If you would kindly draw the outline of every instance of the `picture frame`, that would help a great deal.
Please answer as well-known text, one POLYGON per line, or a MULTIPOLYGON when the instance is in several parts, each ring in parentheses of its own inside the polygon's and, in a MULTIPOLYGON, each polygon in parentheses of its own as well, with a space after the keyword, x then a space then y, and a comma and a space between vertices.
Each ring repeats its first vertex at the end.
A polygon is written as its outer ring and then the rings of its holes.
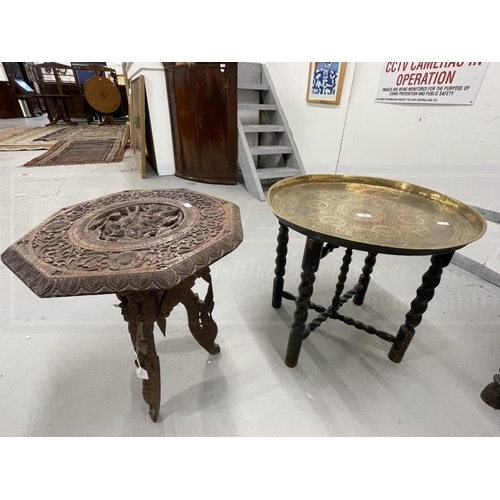
POLYGON ((347 62, 311 62, 310 65, 306 100, 310 103, 315 103, 335 105, 341 104, 340 103, 347 62))

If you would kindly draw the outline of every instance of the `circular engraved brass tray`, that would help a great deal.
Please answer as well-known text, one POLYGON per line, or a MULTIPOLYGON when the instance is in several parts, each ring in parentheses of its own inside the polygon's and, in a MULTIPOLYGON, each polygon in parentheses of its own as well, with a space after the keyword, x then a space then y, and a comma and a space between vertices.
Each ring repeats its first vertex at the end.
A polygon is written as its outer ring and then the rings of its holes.
POLYGON ((409 183, 380 178, 348 175, 320 175, 298 176, 284 179, 271 186, 268 195, 268 203, 279 220, 287 226, 308 236, 326 241, 336 245, 377 253, 413 255, 443 253, 453 251, 479 239, 486 231, 486 221, 473 209, 464 203, 432 190, 409 183))

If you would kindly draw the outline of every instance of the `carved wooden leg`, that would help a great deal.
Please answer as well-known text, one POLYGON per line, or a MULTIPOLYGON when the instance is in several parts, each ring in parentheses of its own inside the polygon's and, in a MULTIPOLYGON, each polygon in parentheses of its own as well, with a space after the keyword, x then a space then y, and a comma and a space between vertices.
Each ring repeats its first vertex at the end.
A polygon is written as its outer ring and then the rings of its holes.
POLYGON ((296 300, 296 308, 294 314, 294 319, 289 336, 288 344, 285 361, 286 365, 293 368, 297 365, 302 343, 304 330, 308 315, 310 300, 313 290, 313 284, 315 280, 315 273, 318 269, 323 247, 323 243, 308 237, 305 246, 302 264, 301 282, 298 289, 298 296, 296 300))
POLYGON ((98 126, 115 125, 116 125, 116 123, 113 117, 109 114, 105 114, 104 117, 104 118, 103 122, 98 126))
POLYGON ((136 321, 129 321, 128 324, 128 328, 130 336, 133 346, 134 352, 137 352, 137 337, 138 325, 136 321))
POLYGON ((148 380, 143 379, 143 399, 149 406, 149 413, 153 422, 157 421, 159 414, 161 399, 161 386, 160 365, 159 358, 156 352, 154 337, 154 322, 144 321, 139 321, 137 331, 137 355, 140 365, 148 374, 148 380))
POLYGON ((362 273, 359 279, 359 283, 363 287, 357 291, 353 299, 354 304, 358 305, 362 305, 370 282, 370 275, 376 262, 376 258, 377 254, 369 253, 365 259, 365 263, 362 269, 362 273))
POLYGON ((148 374, 148 379, 143 379, 143 399, 149 406, 149 413, 151 418, 155 423, 158 419, 161 401, 161 390, 160 367, 159 359, 156 352, 154 337, 154 324, 158 317, 158 292, 144 292, 117 294, 121 302, 122 315, 127 323, 132 342, 139 364, 148 374))
POLYGON ((57 124, 61 119, 68 124, 74 126, 78 123, 73 122, 68 118, 69 116, 65 102, 59 104, 59 99, 55 98, 53 101, 55 111, 55 115, 53 119, 47 124, 44 126, 51 126, 57 124), (65 112, 66 109, 66 114, 65 112))
POLYGON ((483 401, 490 406, 496 409, 500 409, 500 374, 496 374, 493 378, 495 382, 489 383, 483 390, 480 395, 483 401))
POLYGON ((286 263, 287 247, 289 239, 289 228, 280 222, 279 227, 279 231, 277 240, 278 244, 276 251, 277 255, 275 261, 276 265, 275 270, 275 276, 273 284, 272 301, 272 307, 276 308, 280 308, 282 304, 282 295, 284 287, 284 279, 286 263))
POLYGON ((415 329, 420 323, 429 303, 433 297, 436 289, 440 282, 443 269, 450 263, 453 253, 433 255, 431 259, 431 265, 428 270, 423 276, 422 281, 422 285, 417 289, 416 298, 412 301, 410 310, 406 315, 406 319, 404 324, 400 328, 395 341, 389 353, 389 359, 396 363, 400 363, 415 333, 415 329))
POLYGON ((212 282, 209 267, 195 275, 185 280, 171 290, 154 290, 142 292, 117 294, 124 319, 128 322, 129 331, 139 365, 148 373, 148 379, 143 379, 143 398, 150 408, 149 412, 152 420, 156 422, 158 418, 161 400, 160 362, 156 352, 153 330, 156 322, 165 336, 166 328, 166 319, 176 305, 180 302, 186 307, 189 327, 193 335, 200 345, 212 354, 220 353, 220 348, 215 342, 217 334, 217 326, 212 317, 214 302, 212 282), (198 295, 191 290, 197 278, 203 278, 208 284, 208 289, 204 300, 200 300, 198 295))
POLYGON ((214 342, 218 334, 218 329, 216 324, 212 317, 212 313, 214 306, 212 282, 209 267, 201 272, 196 276, 203 278, 208 284, 208 288, 204 301, 200 300, 198 296, 190 289, 194 284, 194 280, 186 282, 178 286, 182 287, 179 291, 179 301, 185 306, 188 317, 188 325, 193 336, 201 346, 211 354, 216 354, 220 352, 220 346, 214 342))

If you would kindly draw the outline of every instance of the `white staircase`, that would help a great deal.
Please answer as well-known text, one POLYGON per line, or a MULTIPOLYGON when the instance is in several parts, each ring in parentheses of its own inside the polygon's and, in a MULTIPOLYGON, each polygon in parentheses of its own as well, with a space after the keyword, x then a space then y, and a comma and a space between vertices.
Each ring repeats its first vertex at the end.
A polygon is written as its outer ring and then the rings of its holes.
POLYGON ((246 188, 250 193, 261 201, 265 201, 264 189, 267 185, 280 179, 305 173, 293 136, 280 103, 268 70, 264 65, 256 63, 238 63, 238 163, 243 176, 246 188))

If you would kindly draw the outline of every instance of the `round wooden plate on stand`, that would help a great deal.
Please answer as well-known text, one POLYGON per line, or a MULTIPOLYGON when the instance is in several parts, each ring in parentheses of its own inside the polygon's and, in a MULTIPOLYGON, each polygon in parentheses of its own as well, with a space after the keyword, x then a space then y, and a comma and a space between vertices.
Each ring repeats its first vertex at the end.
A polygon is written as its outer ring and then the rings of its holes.
POLYGON ((102 76, 95 76, 88 79, 84 85, 84 94, 87 101, 93 108, 99 112, 104 114, 104 120, 102 125, 111 124, 116 124, 110 114, 118 109, 121 103, 121 96, 118 88, 109 80, 102 76))

